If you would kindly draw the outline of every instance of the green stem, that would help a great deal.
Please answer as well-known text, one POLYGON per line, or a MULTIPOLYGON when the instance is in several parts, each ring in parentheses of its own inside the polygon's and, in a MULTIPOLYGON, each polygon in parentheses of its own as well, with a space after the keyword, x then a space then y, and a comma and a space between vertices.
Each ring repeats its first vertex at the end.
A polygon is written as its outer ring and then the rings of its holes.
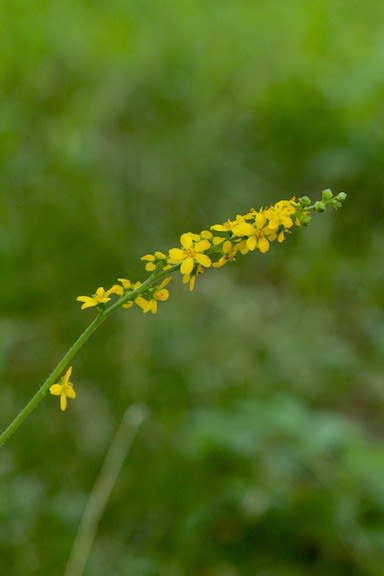
POLYGON ((96 330, 106 319, 111 313, 127 301, 132 300, 145 291, 164 277, 174 272, 180 266, 174 266, 168 270, 160 273, 154 273, 150 276, 137 288, 128 292, 108 307, 100 310, 98 314, 77 339, 52 371, 35 394, 8 426, 0 435, 0 447, 12 436, 28 416, 38 405, 46 395, 51 385, 55 383, 73 358, 96 330))
POLYGON ((2 446, 14 433, 24 421, 27 417, 37 406, 45 396, 49 388, 58 378, 66 367, 67 367, 71 360, 98 327, 105 319, 103 312, 100 312, 82 333, 59 362, 46 379, 38 390, 30 400, 3 432, 0 436, 0 446, 2 446))

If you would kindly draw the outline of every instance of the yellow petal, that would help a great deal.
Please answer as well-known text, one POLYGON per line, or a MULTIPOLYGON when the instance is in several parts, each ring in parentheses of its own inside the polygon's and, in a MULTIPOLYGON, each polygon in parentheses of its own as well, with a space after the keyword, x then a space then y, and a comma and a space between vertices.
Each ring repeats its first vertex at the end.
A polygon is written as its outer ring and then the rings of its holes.
POLYGON ((93 307, 97 305, 97 303, 95 299, 91 297, 87 296, 80 296, 76 298, 76 300, 83 303, 81 307, 82 310, 87 308, 89 307, 93 307))
POLYGON ((183 261, 180 268, 182 275, 188 275, 192 272, 194 265, 194 260, 192 257, 188 257, 183 260, 183 261))
POLYGON ((268 251, 270 246, 268 240, 265 238, 261 238, 258 243, 258 247, 260 251, 260 252, 265 253, 268 251))
POLYGON ((73 399, 76 398, 76 392, 72 386, 67 386, 65 390, 65 395, 68 397, 73 399))
POLYGON ((169 250, 169 257, 172 263, 177 263, 181 261, 184 258, 185 254, 184 250, 183 250, 179 248, 172 248, 170 249, 169 250))
POLYGON ((186 249, 190 249, 192 247, 193 243, 193 238, 191 233, 183 233, 180 238, 181 245, 186 249))
POLYGON ((137 296, 139 297, 135 298, 135 303, 145 312, 147 309, 148 305, 148 301, 142 297, 141 296, 137 296))
POLYGON ((124 294, 124 290, 122 286, 115 284, 109 289, 107 291, 108 296, 112 294, 117 294, 115 295, 121 296, 124 294))
POLYGON ((256 237, 254 236, 252 236, 247 239, 247 248, 251 251, 253 251, 256 247, 256 237))
POLYGON ((166 301, 169 297, 169 291, 166 289, 160 289, 156 291, 155 292, 154 296, 156 300, 162 301, 166 301))
POLYGON ((129 289, 131 286, 131 281, 125 278, 118 278, 118 280, 122 285, 124 289, 129 289))
POLYGON ((266 223, 266 216, 264 213, 258 212, 255 219, 255 224, 257 228, 262 228, 266 223))
POLYGON ((209 240, 205 239, 196 243, 194 250, 196 252, 204 252, 210 248, 210 244, 209 240))
POLYGON ((65 394, 61 394, 60 397, 60 407, 61 411, 65 411, 65 410, 67 406, 67 398, 65 394))
POLYGON ((65 373, 65 374, 63 378, 63 383, 68 383, 70 377, 72 373, 72 366, 70 366, 65 373))
POLYGON ((205 254, 196 254, 195 257, 196 261, 203 266, 207 268, 211 266, 211 259, 205 254))
POLYGON ((57 383, 50 386, 49 390, 52 395, 60 395, 62 391, 62 385, 57 383))
POLYGON ((234 235, 237 236, 249 236, 253 234, 254 232, 254 227, 250 224, 245 222, 243 223, 237 224, 232 230, 234 235))

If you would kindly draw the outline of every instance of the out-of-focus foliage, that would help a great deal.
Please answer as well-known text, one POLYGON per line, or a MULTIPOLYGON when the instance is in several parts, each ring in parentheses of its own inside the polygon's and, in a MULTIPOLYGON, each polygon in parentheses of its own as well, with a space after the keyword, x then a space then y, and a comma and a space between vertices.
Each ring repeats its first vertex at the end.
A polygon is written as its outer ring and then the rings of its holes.
POLYGON ((90 319, 93 312, 80 312, 74 297, 112 283, 118 276, 144 277, 140 255, 177 244, 180 232, 199 230, 249 209, 299 194, 317 195, 325 187, 350 194, 341 212, 317 217, 311 225, 265 256, 253 254, 222 270, 208 271, 192 294, 174 283, 171 298, 153 318, 137 310, 122 311, 101 328, 76 359, 73 378, 79 396, 63 416, 53 398, 47 399, 1 451, 0 549, 2 566, 12 567, 13 574, 62 574, 84 507, 109 443, 126 407, 133 402, 145 403, 151 411, 126 461, 101 522, 86 574, 148 576, 279 576, 324 575, 382 576, 384 559, 383 349, 384 345, 383 282, 384 42, 384 6, 382 2, 206 0, 80 1, 55 2, 2 0, 0 7, 0 211, 0 316, 1 423, 7 425, 90 319))

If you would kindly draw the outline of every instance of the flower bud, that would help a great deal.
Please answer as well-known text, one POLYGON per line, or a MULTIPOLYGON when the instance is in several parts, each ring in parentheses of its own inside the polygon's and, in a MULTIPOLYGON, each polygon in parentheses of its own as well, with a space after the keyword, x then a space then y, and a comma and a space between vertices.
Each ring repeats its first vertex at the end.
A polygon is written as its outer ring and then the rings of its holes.
POLYGON ((322 201, 316 201, 314 205, 314 210, 317 212, 324 212, 326 209, 326 204, 322 201))
POLYGON ((302 215, 300 219, 301 224, 305 226, 309 224, 312 218, 311 217, 308 213, 307 215, 302 215))
POLYGON ((300 197, 299 200, 301 206, 306 207, 310 205, 311 203, 311 201, 309 197, 307 196, 302 196, 304 197, 300 197))
POLYGON ((331 190, 329 189, 327 189, 322 192, 322 199, 325 203, 333 198, 333 194, 331 190))

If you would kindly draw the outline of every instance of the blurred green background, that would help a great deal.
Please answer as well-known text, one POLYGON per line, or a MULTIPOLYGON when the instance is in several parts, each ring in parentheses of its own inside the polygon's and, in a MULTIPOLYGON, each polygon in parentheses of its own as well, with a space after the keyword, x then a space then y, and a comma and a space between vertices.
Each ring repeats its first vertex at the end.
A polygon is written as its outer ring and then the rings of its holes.
POLYGON ((114 283, 116 277, 144 278, 140 255, 176 245, 182 231, 197 231, 252 208, 306 193, 317 199, 324 188, 348 192, 346 206, 341 212, 321 215, 267 255, 251 254, 230 266, 205 274, 192 294, 174 280, 170 301, 161 305, 157 316, 143 315, 139 309, 119 312, 103 325, 75 360, 73 380, 79 396, 62 415, 53 396, 44 401, 0 453, 0 561, 10 575, 63 575, 84 508, 111 440, 128 405, 142 403, 150 412, 129 452, 103 516, 85 574, 145 576, 277 576, 382 575, 384 571, 383 317, 384 9, 383 1, 223 0, 44 1, 2 0, 0 7, 0 259, 1 263, 0 306, 1 425, 5 428, 93 316, 93 311, 80 312, 74 297, 114 283))

